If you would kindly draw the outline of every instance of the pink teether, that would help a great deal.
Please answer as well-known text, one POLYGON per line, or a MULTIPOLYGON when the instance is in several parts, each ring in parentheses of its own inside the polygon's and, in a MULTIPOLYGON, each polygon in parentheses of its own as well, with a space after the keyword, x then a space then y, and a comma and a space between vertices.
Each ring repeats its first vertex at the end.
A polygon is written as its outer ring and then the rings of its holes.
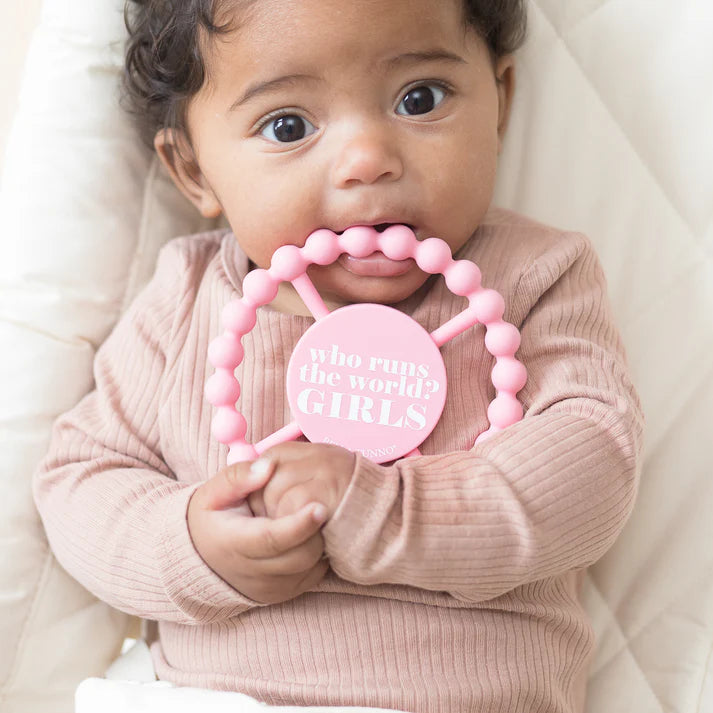
POLYGON ((214 339, 209 348, 209 362, 217 369, 206 384, 206 398, 218 409, 211 428, 215 439, 229 446, 228 463, 252 459, 273 445, 305 435, 310 441, 335 443, 361 453, 379 463, 419 453, 417 448, 434 429, 442 412, 446 395, 446 374, 439 347, 480 321, 486 328, 485 347, 497 359, 491 375, 496 394, 488 409, 489 429, 480 434, 475 443, 521 419, 524 411, 516 396, 527 380, 526 368, 514 357, 521 341, 517 328, 503 320, 504 302, 498 291, 482 288, 480 269, 469 260, 453 260, 448 244, 436 237, 419 242, 407 226, 393 225, 381 233, 369 226, 356 226, 339 235, 323 228, 311 234, 302 248, 288 244, 275 251, 269 270, 255 269, 244 278, 242 298, 231 301, 222 312, 224 334, 214 339), (235 406, 241 391, 234 372, 244 357, 240 339, 255 326, 257 308, 273 300, 280 282, 290 281, 316 320, 300 339, 290 359, 287 372, 287 393, 294 421, 253 446, 245 441, 247 424, 235 406), (392 261, 413 258, 424 272, 444 274, 446 286, 455 294, 468 298, 469 306, 429 335, 415 320, 393 308, 377 304, 353 304, 330 312, 305 271, 310 264, 328 265, 344 253, 361 259, 379 250, 392 261))

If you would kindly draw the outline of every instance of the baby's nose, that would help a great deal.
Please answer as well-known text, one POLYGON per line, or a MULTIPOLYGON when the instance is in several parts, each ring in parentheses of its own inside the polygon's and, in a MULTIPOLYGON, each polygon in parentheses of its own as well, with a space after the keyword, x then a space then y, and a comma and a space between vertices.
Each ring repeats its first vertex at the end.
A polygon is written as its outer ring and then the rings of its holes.
POLYGON ((338 148, 332 171, 333 182, 336 187, 345 188, 361 184, 371 184, 381 181, 391 181, 399 179, 403 173, 403 165, 397 145, 391 133, 382 126, 369 125, 361 127, 348 135, 338 148))

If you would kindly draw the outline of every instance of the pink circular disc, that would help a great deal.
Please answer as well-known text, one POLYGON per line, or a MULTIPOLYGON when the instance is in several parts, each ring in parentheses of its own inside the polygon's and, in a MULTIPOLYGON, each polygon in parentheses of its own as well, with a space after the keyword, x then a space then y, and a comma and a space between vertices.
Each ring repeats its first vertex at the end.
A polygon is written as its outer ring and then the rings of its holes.
POLYGON ((313 443, 334 443, 353 451, 358 451, 376 463, 392 461, 409 453, 419 446, 433 430, 443 411, 446 397, 446 371, 439 349, 429 334, 412 318, 390 307, 378 304, 365 303, 346 306, 332 312, 312 325, 297 343, 289 362, 286 378, 287 394, 293 417, 306 437, 313 443))

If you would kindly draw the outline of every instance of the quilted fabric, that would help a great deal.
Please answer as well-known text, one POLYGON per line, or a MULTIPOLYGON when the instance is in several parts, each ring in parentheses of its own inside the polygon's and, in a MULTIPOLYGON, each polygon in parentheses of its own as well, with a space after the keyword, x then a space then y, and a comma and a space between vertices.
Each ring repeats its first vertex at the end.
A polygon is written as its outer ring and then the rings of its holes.
POLYGON ((94 353, 136 291, 150 276, 158 249, 170 237, 206 227, 162 175, 117 108, 117 78, 122 59, 121 39, 124 33, 121 0, 81 1, 46 0, 29 52, 16 119, 8 144, 0 194, 0 340, 4 363, 0 375, 0 503, 0 641, 0 709, 5 713, 71 713, 76 684, 89 675, 101 675, 119 651, 128 625, 128 617, 94 599, 59 567, 49 549, 32 500, 29 478, 47 446, 52 419, 78 401, 92 386, 92 365, 94 353))
POLYGON ((713 395, 713 201, 713 97, 708 89, 713 81, 713 6, 702 1, 588 0, 539 0, 531 5, 529 41, 522 54, 516 105, 503 158, 498 195, 500 202, 559 226, 579 228, 591 236, 603 261, 631 365, 647 418, 645 462, 638 504, 625 531, 608 555, 590 570, 585 594, 587 606, 593 616, 599 645, 590 677, 588 711, 712 712, 713 578, 713 533, 709 403, 713 395))
MULTIPOLYGON (((713 487, 708 404, 713 402, 713 148, 713 5, 703 0, 533 0, 530 12, 530 38, 520 57, 516 101, 501 164, 496 202, 553 224, 586 232, 598 248, 647 418, 647 444, 639 500, 629 524, 612 550, 589 571, 584 598, 594 621, 599 646, 590 677, 588 713, 713 712, 713 487)), ((90 388, 93 352, 150 273, 159 247, 171 236, 204 228, 139 144, 116 105, 116 80, 121 62, 121 0, 45 0, 41 22, 33 42, 17 119, 9 142, 0 197, 0 335, 5 362, 0 374, 1 499, 0 556, 0 706, 4 712, 71 712, 73 689, 81 678, 100 675, 120 646, 127 618, 91 598, 58 567, 48 550, 31 502, 29 478, 46 445, 51 421, 90 388)))

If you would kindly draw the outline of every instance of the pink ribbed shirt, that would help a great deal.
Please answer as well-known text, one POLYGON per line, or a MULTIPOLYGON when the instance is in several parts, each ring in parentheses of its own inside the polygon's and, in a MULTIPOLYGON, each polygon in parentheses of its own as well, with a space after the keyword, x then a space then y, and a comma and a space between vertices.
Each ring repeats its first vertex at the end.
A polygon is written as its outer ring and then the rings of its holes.
MULTIPOLYGON (((271 704, 376 706, 418 713, 570 713, 583 711, 587 670, 594 644, 591 626, 578 598, 584 569, 604 554, 622 529, 635 501, 642 430, 640 404, 629 379, 621 342, 612 320, 602 269, 586 237, 553 229, 494 208, 456 257, 471 259, 481 267, 484 285, 500 291, 506 301, 506 318, 523 332, 519 355, 530 375, 521 395, 525 419, 474 448, 475 436, 487 427, 486 408, 493 395, 489 374, 494 360, 484 348, 482 325, 468 331, 442 347, 450 387, 443 417, 416 457, 381 467, 359 456, 353 477, 334 517, 322 528, 331 569, 315 589, 279 605, 260 605, 230 587, 204 563, 192 545, 186 522, 187 503, 196 486, 225 466, 227 449, 210 437, 211 410, 202 388, 212 372, 206 361, 207 344, 219 333, 221 308, 238 294, 249 262, 231 233, 217 232, 177 239, 162 249, 155 275, 98 352, 95 364, 96 389, 55 423, 50 450, 35 476, 35 498, 58 561, 91 592, 121 610, 159 622, 159 640, 151 647, 158 676, 178 684, 239 691, 271 704)), ((254 443, 291 420, 284 387, 286 364, 294 345, 313 320, 262 307, 254 330, 243 339, 246 357, 237 372, 243 389, 239 404, 249 423, 247 439, 254 443)), ((431 331, 467 305, 434 276, 430 286, 396 306, 431 331)))

